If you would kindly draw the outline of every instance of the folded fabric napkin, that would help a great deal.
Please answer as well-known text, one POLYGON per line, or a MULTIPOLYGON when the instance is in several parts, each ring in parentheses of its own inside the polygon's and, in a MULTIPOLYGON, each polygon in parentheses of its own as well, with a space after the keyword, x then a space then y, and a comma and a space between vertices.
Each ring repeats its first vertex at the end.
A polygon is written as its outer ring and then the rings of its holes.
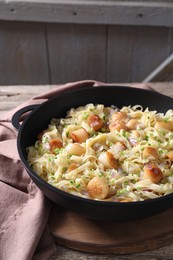
MULTIPOLYGON (((50 91, 36 96, 9 112, 0 117, 0 260, 17 260, 42 259, 40 260, 48 259, 53 252, 55 247, 54 241, 49 233, 47 226, 51 205, 52 204, 35 185, 24 169, 18 155, 16 141, 17 134, 11 123, 11 118, 14 113, 21 108, 33 104, 39 104, 60 93, 67 92, 72 89, 76 89, 84 87, 95 87, 101 85, 112 85, 90 80, 76 82, 64 84, 65 85, 59 85, 50 91)), ((151 89, 148 85, 140 84, 133 87, 151 89)))

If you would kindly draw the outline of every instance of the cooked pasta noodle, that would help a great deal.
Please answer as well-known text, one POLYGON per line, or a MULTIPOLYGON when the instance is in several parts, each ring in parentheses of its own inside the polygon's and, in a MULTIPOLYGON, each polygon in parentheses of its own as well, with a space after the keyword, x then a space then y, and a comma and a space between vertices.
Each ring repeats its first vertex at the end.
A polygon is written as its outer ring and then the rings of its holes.
POLYGON ((69 193, 82 197, 97 200, 124 202, 142 201, 148 199, 153 199, 173 192, 173 110, 168 110, 165 114, 150 110, 139 105, 131 106, 125 106, 120 109, 114 106, 107 107, 101 104, 96 105, 92 104, 86 104, 88 105, 70 109, 65 118, 56 119, 52 119, 46 130, 39 134, 38 139, 33 146, 27 148, 28 159, 29 164, 36 173, 47 182, 57 188, 69 193))

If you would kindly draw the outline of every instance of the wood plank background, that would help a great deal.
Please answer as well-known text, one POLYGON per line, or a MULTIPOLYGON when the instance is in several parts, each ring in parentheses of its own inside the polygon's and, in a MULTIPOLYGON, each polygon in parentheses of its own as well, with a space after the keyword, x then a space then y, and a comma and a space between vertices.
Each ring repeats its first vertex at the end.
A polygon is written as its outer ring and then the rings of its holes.
MULTIPOLYGON (((145 1, 115 1, 69 1, 51 0, 49 5, 46 0, 28 0, 24 2, 16 0, 6 1, 0 0, 0 85, 27 85, 64 83, 77 80, 92 79, 105 82, 140 82, 158 66, 164 60, 173 52, 173 1, 152 1, 152 3, 145 1)), ((172 74, 169 80, 173 80, 173 72, 172 74)))
MULTIPOLYGON (((57 87, 57 85, 34 85, 30 86, 26 85, 20 86, 19 85, 15 86, 11 86, 7 85, 9 86, 0 86, 0 115, 1 115, 10 110, 22 104, 37 95, 40 94, 44 93, 52 89, 57 87)), ((169 96, 173 98, 173 82, 165 82, 167 83, 159 82, 153 82, 155 83, 150 83, 150 86, 155 90, 165 95, 169 96)), ((122 83, 119 85, 123 85, 130 86, 136 84, 136 83, 131 84, 129 83, 122 83)))
POLYGON ((105 24, 138 25, 161 26, 172 26, 173 22, 172 18, 173 14, 173 6, 172 1, 147 1, 143 0, 133 1, 104 0, 31 0, 12 0, 8 1, 0 0, 0 18, 4 20, 32 21, 47 22, 68 23, 91 24, 105 24))

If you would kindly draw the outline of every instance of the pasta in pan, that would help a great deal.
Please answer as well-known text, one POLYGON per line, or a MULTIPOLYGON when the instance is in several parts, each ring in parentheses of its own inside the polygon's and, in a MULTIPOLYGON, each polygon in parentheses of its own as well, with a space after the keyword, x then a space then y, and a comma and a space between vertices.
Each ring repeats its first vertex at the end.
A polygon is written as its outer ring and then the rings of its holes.
POLYGON ((38 139, 33 146, 27 148, 28 159, 29 164, 36 173, 47 182, 57 188, 66 192, 82 197, 97 200, 107 201, 126 202, 142 201, 148 199, 153 199, 173 192, 173 110, 168 110, 165 114, 145 109, 139 105, 131 106, 125 106, 120 109, 113 106, 107 107, 101 104, 88 104, 85 106, 70 109, 65 118, 57 119, 52 119, 47 129, 38 135, 38 139))

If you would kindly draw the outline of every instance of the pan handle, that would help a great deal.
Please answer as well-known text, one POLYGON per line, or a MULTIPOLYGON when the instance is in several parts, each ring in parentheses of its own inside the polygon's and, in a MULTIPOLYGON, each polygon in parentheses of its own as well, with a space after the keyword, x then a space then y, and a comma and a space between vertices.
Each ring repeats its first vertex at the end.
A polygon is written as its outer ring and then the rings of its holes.
POLYGON ((38 104, 35 104, 31 105, 24 107, 20 109, 16 112, 14 114, 12 117, 11 122, 13 126, 15 129, 16 130, 18 131, 20 127, 20 119, 23 114, 29 111, 31 111, 35 109, 39 106, 38 104))

